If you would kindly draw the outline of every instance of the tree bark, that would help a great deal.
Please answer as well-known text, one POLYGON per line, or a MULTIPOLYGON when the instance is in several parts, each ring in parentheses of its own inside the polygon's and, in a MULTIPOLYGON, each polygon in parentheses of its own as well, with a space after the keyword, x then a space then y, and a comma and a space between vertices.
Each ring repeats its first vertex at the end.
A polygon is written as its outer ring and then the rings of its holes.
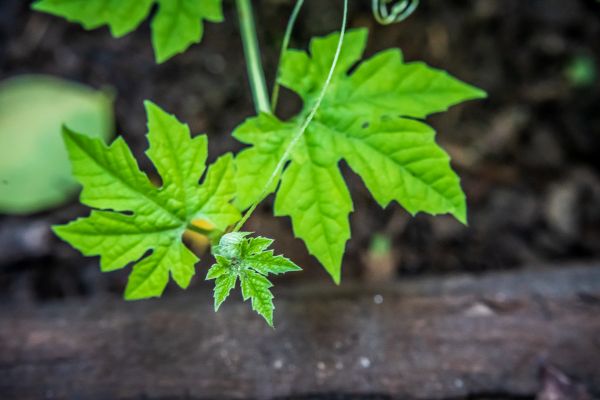
POLYGON ((282 285, 276 293, 275 329, 271 329, 244 303, 228 300, 217 314, 213 313, 210 294, 200 291, 171 295, 159 300, 128 303, 115 298, 55 303, 33 308, 0 307, 0 399, 66 398, 70 399, 223 398, 271 398, 329 394, 378 395, 394 398, 426 399, 534 396, 540 385, 538 376, 541 365, 553 365, 600 394, 600 266, 587 265, 496 273, 478 277, 466 276, 412 280, 375 287, 353 284, 293 288, 282 285))

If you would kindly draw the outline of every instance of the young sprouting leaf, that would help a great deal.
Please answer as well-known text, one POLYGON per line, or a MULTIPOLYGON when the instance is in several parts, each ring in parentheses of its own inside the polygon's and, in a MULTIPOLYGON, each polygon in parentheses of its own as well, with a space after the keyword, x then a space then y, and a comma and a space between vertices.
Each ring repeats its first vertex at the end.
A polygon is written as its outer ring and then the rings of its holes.
POLYGON ((192 44, 200 42, 203 34, 203 21, 219 22, 223 21, 222 0, 84 0, 39 0, 32 6, 35 10, 63 17, 70 21, 79 23, 86 29, 94 29, 104 25, 108 26, 114 37, 121 37, 136 29, 148 16, 154 3, 158 3, 158 9, 151 23, 153 46, 157 63, 161 63, 184 51, 192 44))
POLYGON ((273 295, 269 289, 274 285, 264 276, 256 272, 251 269, 247 269, 240 274, 242 294, 244 301, 251 299, 252 309, 261 315, 272 328, 273 326, 273 315, 274 305, 272 299, 273 299, 273 295))
POLYGON ((215 307, 216 312, 224 300, 229 296, 230 291, 234 288, 237 280, 237 275, 227 274, 216 278, 215 285, 214 293, 215 307))
MULTIPOLYGON (((384 208, 394 199, 413 215, 419 212, 434 214, 449 213, 466 224, 465 197, 458 178, 451 168, 448 155, 436 144, 434 129, 417 120, 466 100, 486 97, 484 92, 420 62, 404 63, 401 51, 394 49, 381 52, 361 63, 350 74, 349 69, 361 60, 368 34, 364 28, 347 32, 333 78, 315 117, 291 154, 291 161, 282 174, 275 202, 275 215, 291 217, 295 235, 303 239, 309 251, 320 261, 336 282, 340 280, 341 262, 346 242, 350 236, 348 216, 353 209, 351 198, 337 164, 343 158, 361 178, 378 203, 384 208)), ((261 114, 246 121, 234 131, 234 136, 241 142, 252 145, 236 156, 236 179, 238 190, 235 202, 243 210, 258 198, 289 142, 315 102, 329 72, 339 38, 339 33, 311 40, 309 53, 289 49, 284 56, 279 79, 280 83, 299 94, 304 102, 304 109, 290 121, 282 121, 273 115, 261 114)), ((275 191, 276 183, 268 191, 275 191)))
POLYGON ((274 241, 263 237, 248 237, 249 232, 232 232, 222 236, 218 245, 214 246, 212 250, 217 262, 209 269, 206 279, 210 280, 215 279, 214 299, 215 312, 219 308, 239 279, 244 300, 251 300, 252 308, 262 316, 270 326, 273 326, 273 296, 270 289, 273 285, 266 277, 270 274, 276 275, 300 270, 298 266, 288 259, 282 256, 274 256, 272 250, 267 250, 274 241))
POLYGON ((239 212, 230 202, 235 192, 232 154, 225 154, 207 169, 203 184, 197 183, 206 169, 207 139, 205 135, 190 137, 189 128, 151 102, 145 102, 149 132, 147 136, 150 145, 147 154, 162 178, 162 187, 156 187, 140 169, 129 148, 120 136, 108 147, 101 141, 65 129, 64 138, 74 174, 83 187, 81 202, 95 209, 89 216, 54 228, 57 235, 87 256, 100 255, 101 270, 110 271, 122 268, 131 263, 135 263, 125 293, 126 299, 137 299, 160 296, 168 282, 170 274, 180 287, 186 288, 195 272, 194 265, 199 259, 182 243, 183 233, 193 220, 201 219, 208 221, 219 230, 224 230, 240 218, 239 212))

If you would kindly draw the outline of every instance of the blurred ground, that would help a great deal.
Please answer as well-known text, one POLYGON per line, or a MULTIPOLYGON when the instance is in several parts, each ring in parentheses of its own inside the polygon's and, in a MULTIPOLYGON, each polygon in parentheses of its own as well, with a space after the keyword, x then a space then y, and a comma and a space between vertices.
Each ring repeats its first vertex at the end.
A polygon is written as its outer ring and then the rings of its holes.
MULTIPOLYGON (((600 260, 600 100, 600 81, 592 76, 600 64, 600 5, 594 0, 522 0, 423 1, 416 13, 404 23, 387 27, 377 26, 370 15, 368 0, 352 1, 351 26, 367 26, 372 30, 368 54, 390 47, 402 47, 406 60, 422 60, 488 91, 488 100, 468 103, 428 120, 439 131, 438 141, 451 153, 468 197, 470 227, 464 227, 449 217, 411 216, 395 204, 382 211, 372 199, 359 178, 346 169, 356 210, 351 216, 352 232, 343 267, 346 278, 371 277, 374 266, 385 264, 399 280, 408 275, 485 271, 567 261, 600 260), (378 241, 389 242, 390 251, 376 252, 370 244, 377 233, 378 241)), ((145 147, 145 118, 142 101, 149 98, 190 125, 193 132, 208 132, 212 159, 223 152, 241 148, 228 134, 237 124, 253 113, 234 10, 227 1, 225 24, 207 24, 204 42, 161 66, 154 65, 148 22, 127 37, 115 41, 105 28, 88 32, 63 20, 29 11, 27 0, 1 0, 0 5, 0 80, 22 73, 45 73, 67 78, 98 87, 111 86, 117 94, 115 106, 118 130, 134 148, 135 154, 142 157, 145 147)), ((96 259, 86 259, 51 235, 49 226, 87 213, 74 199, 71 203, 53 211, 25 217, 0 216, 0 299, 5 302, 23 303, 110 293, 120 297, 129 271, 100 274, 96 259)), ((264 202, 247 227, 277 240, 276 247, 305 268, 305 272, 285 279, 291 281, 328 280, 324 272, 307 253, 301 241, 293 239, 289 220, 272 218, 270 202, 264 202)), ((258 24, 268 77, 272 78, 291 1, 257 1, 258 24)), ((341 2, 307 1, 294 36, 293 47, 304 47, 312 35, 329 33, 339 27, 341 2)), ((291 115, 299 103, 288 91, 281 100, 281 115, 291 115)), ((148 168, 150 163, 142 158, 142 166, 148 168)), ((193 285, 204 285, 198 278, 193 285)))

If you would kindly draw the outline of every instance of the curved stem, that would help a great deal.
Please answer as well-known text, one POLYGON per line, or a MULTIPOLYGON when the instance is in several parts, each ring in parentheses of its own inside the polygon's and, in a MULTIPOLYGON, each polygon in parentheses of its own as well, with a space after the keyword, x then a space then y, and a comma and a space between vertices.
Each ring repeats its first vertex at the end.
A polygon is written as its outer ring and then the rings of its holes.
POLYGON ((293 29, 301 8, 305 0, 297 0, 291 15, 288 21, 285 32, 281 47, 276 75, 271 98, 271 109, 273 113, 275 113, 279 96, 280 86, 278 81, 280 68, 281 68, 283 57, 289 45, 290 40, 293 29))
POLYGON ((388 10, 388 7, 394 0, 372 0, 372 12, 376 21, 383 25, 387 25, 403 21, 411 15, 419 5, 419 0, 401 0, 391 6, 391 10, 388 10))
POLYGON ((264 187, 261 194, 247 211, 239 222, 235 226, 234 231, 239 231, 252 214, 260 202, 268 193, 269 189, 283 168, 295 146, 304 133, 316 114, 319 108, 333 77, 341 51, 347 23, 348 5, 348 0, 344 0, 344 7, 342 23, 340 34, 335 54, 327 77, 317 99, 310 112, 286 148, 283 154, 270 177, 264 187))
POLYGON ((259 52, 251 0, 236 0, 241 34, 247 66, 248 76, 253 96, 255 107, 257 113, 263 112, 270 113, 271 109, 269 102, 265 79, 259 52))

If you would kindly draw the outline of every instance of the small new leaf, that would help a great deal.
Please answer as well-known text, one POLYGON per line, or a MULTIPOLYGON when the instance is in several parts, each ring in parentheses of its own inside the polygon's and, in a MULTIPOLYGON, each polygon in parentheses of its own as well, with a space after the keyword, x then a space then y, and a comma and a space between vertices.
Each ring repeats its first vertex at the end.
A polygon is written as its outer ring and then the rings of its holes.
POLYGON ((282 274, 288 272, 301 270, 298 266, 288 259, 282 256, 275 256, 272 250, 267 250, 274 241, 263 237, 248 237, 249 232, 232 232, 222 236, 218 245, 212 248, 217 262, 209 269, 206 279, 210 280, 215 279, 214 299, 215 311, 219 308, 239 279, 244 300, 251 300, 252 308, 262 316, 270 326, 273 326, 273 296, 270 289, 273 285, 266 277, 270 274, 282 274))
MULTIPOLYGON (((396 200, 410 213, 425 212, 432 214, 450 213, 460 221, 466 223, 465 197, 458 178, 451 168, 448 155, 436 143, 433 129, 417 120, 466 100, 485 97, 484 92, 420 62, 405 63, 399 50, 393 49, 381 52, 357 65, 353 72, 348 71, 361 60, 367 38, 366 29, 357 29, 346 34, 338 62, 331 81, 317 114, 292 152, 291 161, 282 174, 275 201, 274 215, 291 217, 295 235, 303 239, 309 251, 320 261, 336 282, 340 280, 341 264, 346 242, 350 237, 349 214, 353 209, 352 200, 338 165, 342 158, 360 176, 377 202, 383 207, 396 200)), ((304 102, 303 110, 289 121, 282 121, 273 115, 261 114, 246 121, 235 130, 234 135, 238 140, 252 146, 240 152, 236 159, 236 179, 238 190, 235 202, 242 209, 248 207, 259 197, 291 139, 297 131, 319 95, 330 69, 339 38, 339 33, 311 40, 310 53, 291 49, 285 53, 278 82, 300 95, 304 102)), ((277 187, 275 182, 268 190, 272 193, 277 187)))
POLYGON ((214 303, 215 311, 217 311, 222 303, 229 296, 230 292, 235 286, 237 279, 237 275, 228 274, 217 277, 215 283, 214 296, 214 303))
POLYGON ((184 51, 193 43, 199 43, 203 35, 203 21, 219 22, 223 21, 222 0, 70 0, 39 0, 32 6, 35 10, 63 17, 70 21, 79 23, 86 29, 94 29, 104 25, 108 26, 114 37, 121 37, 136 29, 148 16, 154 3, 158 3, 158 9, 151 23, 153 45, 157 62, 162 63, 175 55, 184 51))
POLYGON ((243 299, 246 300, 251 299, 252 309, 261 315, 272 328, 273 326, 273 315, 274 305, 272 300, 273 296, 269 289, 274 285, 264 276, 256 272, 251 269, 247 269, 240 274, 241 286, 243 299))
POLYGON ((120 136, 108 147, 102 141, 64 129, 64 138, 75 176, 82 185, 81 202, 95 209, 88 217, 78 219, 66 225, 53 227, 57 235, 88 256, 100 255, 101 270, 110 271, 122 268, 131 263, 135 263, 124 294, 127 299, 137 299, 160 296, 169 280, 169 273, 180 287, 186 288, 195 272, 194 265, 199 259, 182 243, 183 233, 193 220, 201 219, 209 222, 217 229, 223 231, 240 218, 239 212, 230 202, 235 194, 233 160, 231 154, 224 155, 207 169, 203 184, 198 183, 206 169, 207 139, 205 135, 191 137, 188 127, 150 102, 146 102, 149 132, 147 136, 150 145, 147 154, 159 173, 162 181, 162 187, 156 187, 140 169, 129 148, 120 136))

